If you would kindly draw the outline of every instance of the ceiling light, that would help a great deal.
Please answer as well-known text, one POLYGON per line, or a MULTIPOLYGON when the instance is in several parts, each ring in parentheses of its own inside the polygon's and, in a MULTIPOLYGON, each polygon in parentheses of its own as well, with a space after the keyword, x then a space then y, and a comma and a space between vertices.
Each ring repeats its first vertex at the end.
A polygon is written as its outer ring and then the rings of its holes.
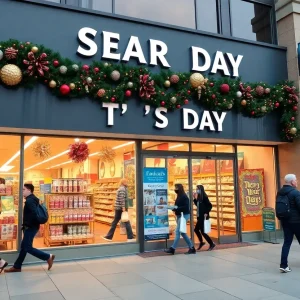
POLYGON ((0 168, 0 172, 7 172, 14 168, 14 166, 3 166, 0 168))
POLYGON ((48 169, 56 168, 56 167, 70 163, 74 162, 71 160, 69 160, 69 161, 61 163, 51 167, 47 168, 48 169))
POLYGON ((90 157, 95 156, 100 154, 100 152, 95 152, 97 153, 93 153, 88 156, 90 157))
POLYGON ((114 150, 127 146, 135 143, 136 142, 133 141, 129 142, 116 146, 112 148, 114 150))
POLYGON ((179 144, 171 146, 170 145, 169 149, 172 149, 184 146, 183 144, 179 144))
POLYGON ((77 144, 80 140, 79 138, 75 138, 74 140, 77 144))
MULTIPOLYGON (((15 154, 4 164, 3 165, 1 168, 1 169, 5 167, 6 167, 20 155, 20 150, 15 154)), ((33 136, 33 138, 32 136, 26 144, 25 142, 24 149, 25 150, 39 138, 35 136, 33 136)))

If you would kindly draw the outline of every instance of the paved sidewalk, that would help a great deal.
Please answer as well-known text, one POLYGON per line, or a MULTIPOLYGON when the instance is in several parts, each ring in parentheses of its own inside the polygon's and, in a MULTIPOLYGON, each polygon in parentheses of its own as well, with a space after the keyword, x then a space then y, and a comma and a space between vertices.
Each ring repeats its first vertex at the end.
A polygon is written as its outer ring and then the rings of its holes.
POLYGON ((22 273, 0 275, 0 300, 43 300, 80 299, 89 300, 93 299, 118 300, 122 299, 135 300, 174 300, 178 299, 191 300, 197 299, 224 300, 247 299, 284 300, 300 299, 300 248, 295 241, 290 254, 290 265, 293 271, 287 274, 280 274, 278 268, 281 245, 262 244, 255 246, 197 253, 189 256, 181 255, 144 258, 137 256, 131 256, 64 263, 56 263, 52 271, 46 272, 46 264, 28 266, 24 268, 22 273))

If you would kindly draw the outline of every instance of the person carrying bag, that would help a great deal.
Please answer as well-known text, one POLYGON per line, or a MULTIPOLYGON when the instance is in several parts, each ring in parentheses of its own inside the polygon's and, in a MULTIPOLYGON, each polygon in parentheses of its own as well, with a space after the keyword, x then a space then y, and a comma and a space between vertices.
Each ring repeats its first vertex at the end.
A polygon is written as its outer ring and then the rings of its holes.
POLYGON ((197 190, 195 194, 194 195, 194 203, 197 207, 197 223, 194 229, 194 231, 198 238, 200 243, 198 248, 196 249, 199 250, 206 244, 203 240, 203 236, 205 239, 209 244, 209 246, 208 251, 209 251, 213 250, 216 246, 209 236, 208 233, 210 233, 211 229, 210 219, 209 214, 212 208, 212 205, 206 193, 205 193, 203 185, 197 185, 197 190))

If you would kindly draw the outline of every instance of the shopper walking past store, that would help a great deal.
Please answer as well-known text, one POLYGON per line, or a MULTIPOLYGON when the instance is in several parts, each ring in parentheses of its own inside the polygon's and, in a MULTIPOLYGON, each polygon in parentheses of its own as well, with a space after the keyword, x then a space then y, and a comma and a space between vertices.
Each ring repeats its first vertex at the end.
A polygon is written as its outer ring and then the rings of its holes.
POLYGON ((34 190, 34 186, 31 184, 24 184, 23 191, 23 195, 26 200, 25 203, 23 213, 23 228, 22 226, 23 234, 23 239, 21 245, 21 249, 18 257, 14 264, 14 266, 7 270, 5 270, 6 273, 21 272, 22 265, 24 261, 27 254, 28 253, 34 256, 43 261, 47 261, 48 265, 48 271, 52 268, 55 257, 54 255, 46 253, 40 250, 33 248, 33 241, 35 236, 38 232, 40 227, 40 223, 38 221, 38 217, 37 210, 38 212, 39 199, 33 194, 34 190))
POLYGON ((170 248, 165 250, 166 253, 171 254, 175 254, 175 251, 178 245, 180 239, 180 235, 182 236, 189 247, 189 249, 187 253, 184 254, 195 254, 196 252, 193 243, 186 233, 181 233, 180 230, 180 225, 181 213, 183 213, 183 216, 187 222, 190 218, 190 202, 188 197, 185 192, 182 184, 175 184, 175 192, 177 196, 175 203, 175 207, 173 210, 175 213, 177 221, 176 231, 176 235, 173 244, 170 248))
MULTIPOLYGON (((126 179, 122 179, 120 183, 120 186, 117 192, 115 203, 115 216, 110 229, 106 236, 102 238, 108 241, 112 241, 117 225, 121 219, 122 217, 122 212, 124 211, 128 211, 128 184, 126 179)), ((124 222, 126 227, 127 237, 128 241, 130 241, 134 238, 131 225, 129 220, 126 222, 124 222)))
POLYGON ((293 241, 294 235, 295 235, 300 245, 300 192, 296 189, 297 185, 297 177, 293 174, 289 174, 285 176, 285 183, 282 188, 278 191, 276 199, 276 214, 281 223, 283 229, 284 235, 284 243, 282 247, 280 270, 281 272, 286 273, 292 271, 288 264, 288 257, 291 245, 293 241))
POLYGON ((212 205, 202 185, 197 185, 197 190, 195 194, 194 195, 194 203, 197 207, 197 222, 194 231, 198 238, 200 243, 198 249, 196 250, 200 250, 205 244, 204 240, 203 242, 203 236, 205 239, 209 244, 208 252, 214 249, 216 245, 213 242, 209 236, 209 235, 204 232, 204 223, 205 219, 209 220, 209 214, 212 208, 212 205))

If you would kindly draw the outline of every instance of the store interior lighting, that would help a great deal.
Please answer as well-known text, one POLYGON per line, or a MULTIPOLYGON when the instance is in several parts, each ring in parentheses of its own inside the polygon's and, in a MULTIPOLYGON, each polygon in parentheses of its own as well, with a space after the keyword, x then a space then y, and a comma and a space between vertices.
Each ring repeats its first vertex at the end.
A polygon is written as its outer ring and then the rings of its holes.
POLYGON ((182 144, 178 144, 176 145, 170 146, 169 149, 172 149, 181 147, 185 146, 182 144))
POLYGON ((136 143, 133 141, 129 142, 113 147, 112 149, 115 150, 120 148, 125 147, 127 146, 136 143))

